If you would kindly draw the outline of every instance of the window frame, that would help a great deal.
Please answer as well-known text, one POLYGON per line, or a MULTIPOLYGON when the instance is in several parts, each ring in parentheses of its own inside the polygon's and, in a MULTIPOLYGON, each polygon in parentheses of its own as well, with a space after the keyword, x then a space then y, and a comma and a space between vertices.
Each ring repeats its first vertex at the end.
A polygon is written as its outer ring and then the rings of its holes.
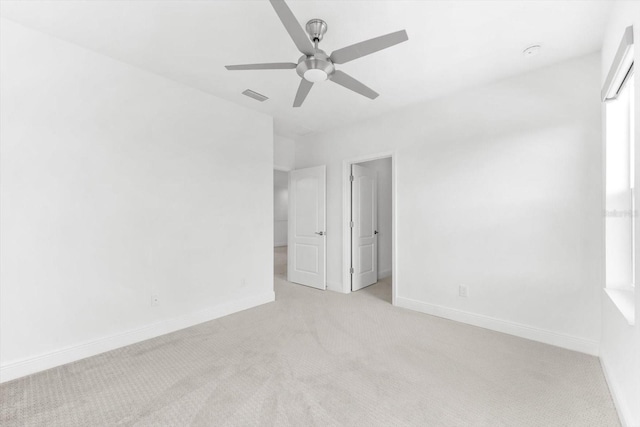
MULTIPOLYGON (((630 272, 625 269, 622 275, 628 277, 631 283, 609 283, 608 261, 605 261, 605 278, 604 291, 630 325, 635 325, 636 241, 636 204, 635 195, 636 133, 635 125, 636 91, 640 89, 635 86, 634 47, 633 26, 626 28, 601 92, 601 98, 604 103, 617 102, 619 95, 624 94, 623 98, 628 100, 628 108, 623 108, 629 116, 627 123, 628 141, 620 140, 610 140, 611 134, 615 138, 615 132, 611 133, 609 127, 610 121, 616 123, 616 118, 610 119, 609 115, 614 111, 623 111, 618 108, 609 109, 607 105, 605 114, 607 130, 604 136, 605 166, 605 208, 608 209, 609 191, 608 187, 610 176, 608 171, 609 161, 608 155, 610 147, 620 147, 627 144, 628 162, 628 181, 626 185, 628 189, 630 200, 628 205, 629 210, 631 246, 627 249, 630 253, 630 272), (628 89, 630 93, 623 93, 628 89)), ((605 258, 609 258, 609 248, 607 244, 609 238, 607 221, 608 211, 605 217, 605 258)), ((613 183, 622 183, 613 176, 613 183)), ((617 115, 618 120, 624 115, 617 115)), ((625 133, 624 128, 619 129, 625 133)), ((613 239, 616 234, 614 230, 613 239)))

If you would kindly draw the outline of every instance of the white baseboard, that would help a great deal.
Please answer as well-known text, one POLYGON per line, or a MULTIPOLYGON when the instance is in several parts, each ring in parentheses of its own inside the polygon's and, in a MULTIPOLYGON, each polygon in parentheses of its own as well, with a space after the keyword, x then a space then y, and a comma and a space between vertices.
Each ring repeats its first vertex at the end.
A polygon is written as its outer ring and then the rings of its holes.
POLYGON ((591 340, 537 328, 526 325, 460 310, 423 302, 403 297, 396 297, 396 304, 397 306, 452 320, 500 332, 531 340, 540 342, 591 355, 598 356, 599 352, 599 342, 595 340, 591 340))
POLYGON ((0 383, 5 382, 86 358, 102 353, 186 328, 192 326, 264 304, 275 300, 275 293, 271 291, 266 293, 223 303, 197 312, 161 321, 133 330, 105 337, 92 341, 50 352, 39 356, 0 366, 0 383))
POLYGON ((390 269, 386 270, 378 271, 378 280, 384 279, 389 277, 392 275, 392 271, 393 270, 390 269))
POLYGON ((613 382, 609 371, 603 359, 601 357, 600 362, 604 375, 606 381, 613 401, 621 423, 623 427, 630 427, 639 425, 633 423, 630 411, 627 404, 619 398, 623 395, 622 394, 615 382, 613 382))

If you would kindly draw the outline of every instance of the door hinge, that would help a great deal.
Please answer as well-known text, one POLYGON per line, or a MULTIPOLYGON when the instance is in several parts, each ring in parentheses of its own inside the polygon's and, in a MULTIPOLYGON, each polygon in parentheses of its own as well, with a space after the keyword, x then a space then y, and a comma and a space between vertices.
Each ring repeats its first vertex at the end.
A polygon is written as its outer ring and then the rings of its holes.
POLYGON ((350 274, 354 274, 354 269, 352 266, 350 269, 350 274))
POLYGON ((352 175, 350 175, 350 181, 353 182, 354 180, 354 176, 352 175))
POLYGON ((354 226, 354 222, 352 221, 350 221, 350 228, 353 228, 354 226))

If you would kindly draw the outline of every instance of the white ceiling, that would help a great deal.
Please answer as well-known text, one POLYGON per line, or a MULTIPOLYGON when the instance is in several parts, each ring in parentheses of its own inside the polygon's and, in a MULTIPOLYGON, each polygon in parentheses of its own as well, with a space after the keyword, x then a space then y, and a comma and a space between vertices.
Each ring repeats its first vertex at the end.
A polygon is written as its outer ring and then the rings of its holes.
POLYGON ((329 53, 344 46, 401 29, 407 29, 410 41, 337 67, 382 94, 372 101, 330 82, 314 85, 302 108, 291 108, 299 80, 295 70, 227 71, 223 65, 266 62, 296 62, 300 55, 267 0, 201 1, 148 0, 144 1, 54 1, 2 1, 0 14, 7 18, 117 59, 273 116, 277 134, 292 137, 373 117, 409 105, 563 60, 599 50, 611 3, 607 1, 507 1, 288 1, 290 8, 303 25, 311 18, 322 18, 328 23, 328 31, 320 47, 329 53), (263 103, 247 98, 240 93, 248 87, 271 98, 263 103), (522 55, 522 50, 533 43, 544 46, 539 55, 527 58, 522 55))

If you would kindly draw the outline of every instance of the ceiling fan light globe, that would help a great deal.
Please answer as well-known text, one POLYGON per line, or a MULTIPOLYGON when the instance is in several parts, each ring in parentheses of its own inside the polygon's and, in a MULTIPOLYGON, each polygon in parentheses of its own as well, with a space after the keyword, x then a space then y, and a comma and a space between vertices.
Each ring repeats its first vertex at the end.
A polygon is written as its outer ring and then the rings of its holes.
POLYGON ((313 83, 318 83, 327 80, 328 76, 328 75, 324 70, 318 69, 310 69, 306 71, 305 71, 303 76, 305 80, 306 80, 313 83))

